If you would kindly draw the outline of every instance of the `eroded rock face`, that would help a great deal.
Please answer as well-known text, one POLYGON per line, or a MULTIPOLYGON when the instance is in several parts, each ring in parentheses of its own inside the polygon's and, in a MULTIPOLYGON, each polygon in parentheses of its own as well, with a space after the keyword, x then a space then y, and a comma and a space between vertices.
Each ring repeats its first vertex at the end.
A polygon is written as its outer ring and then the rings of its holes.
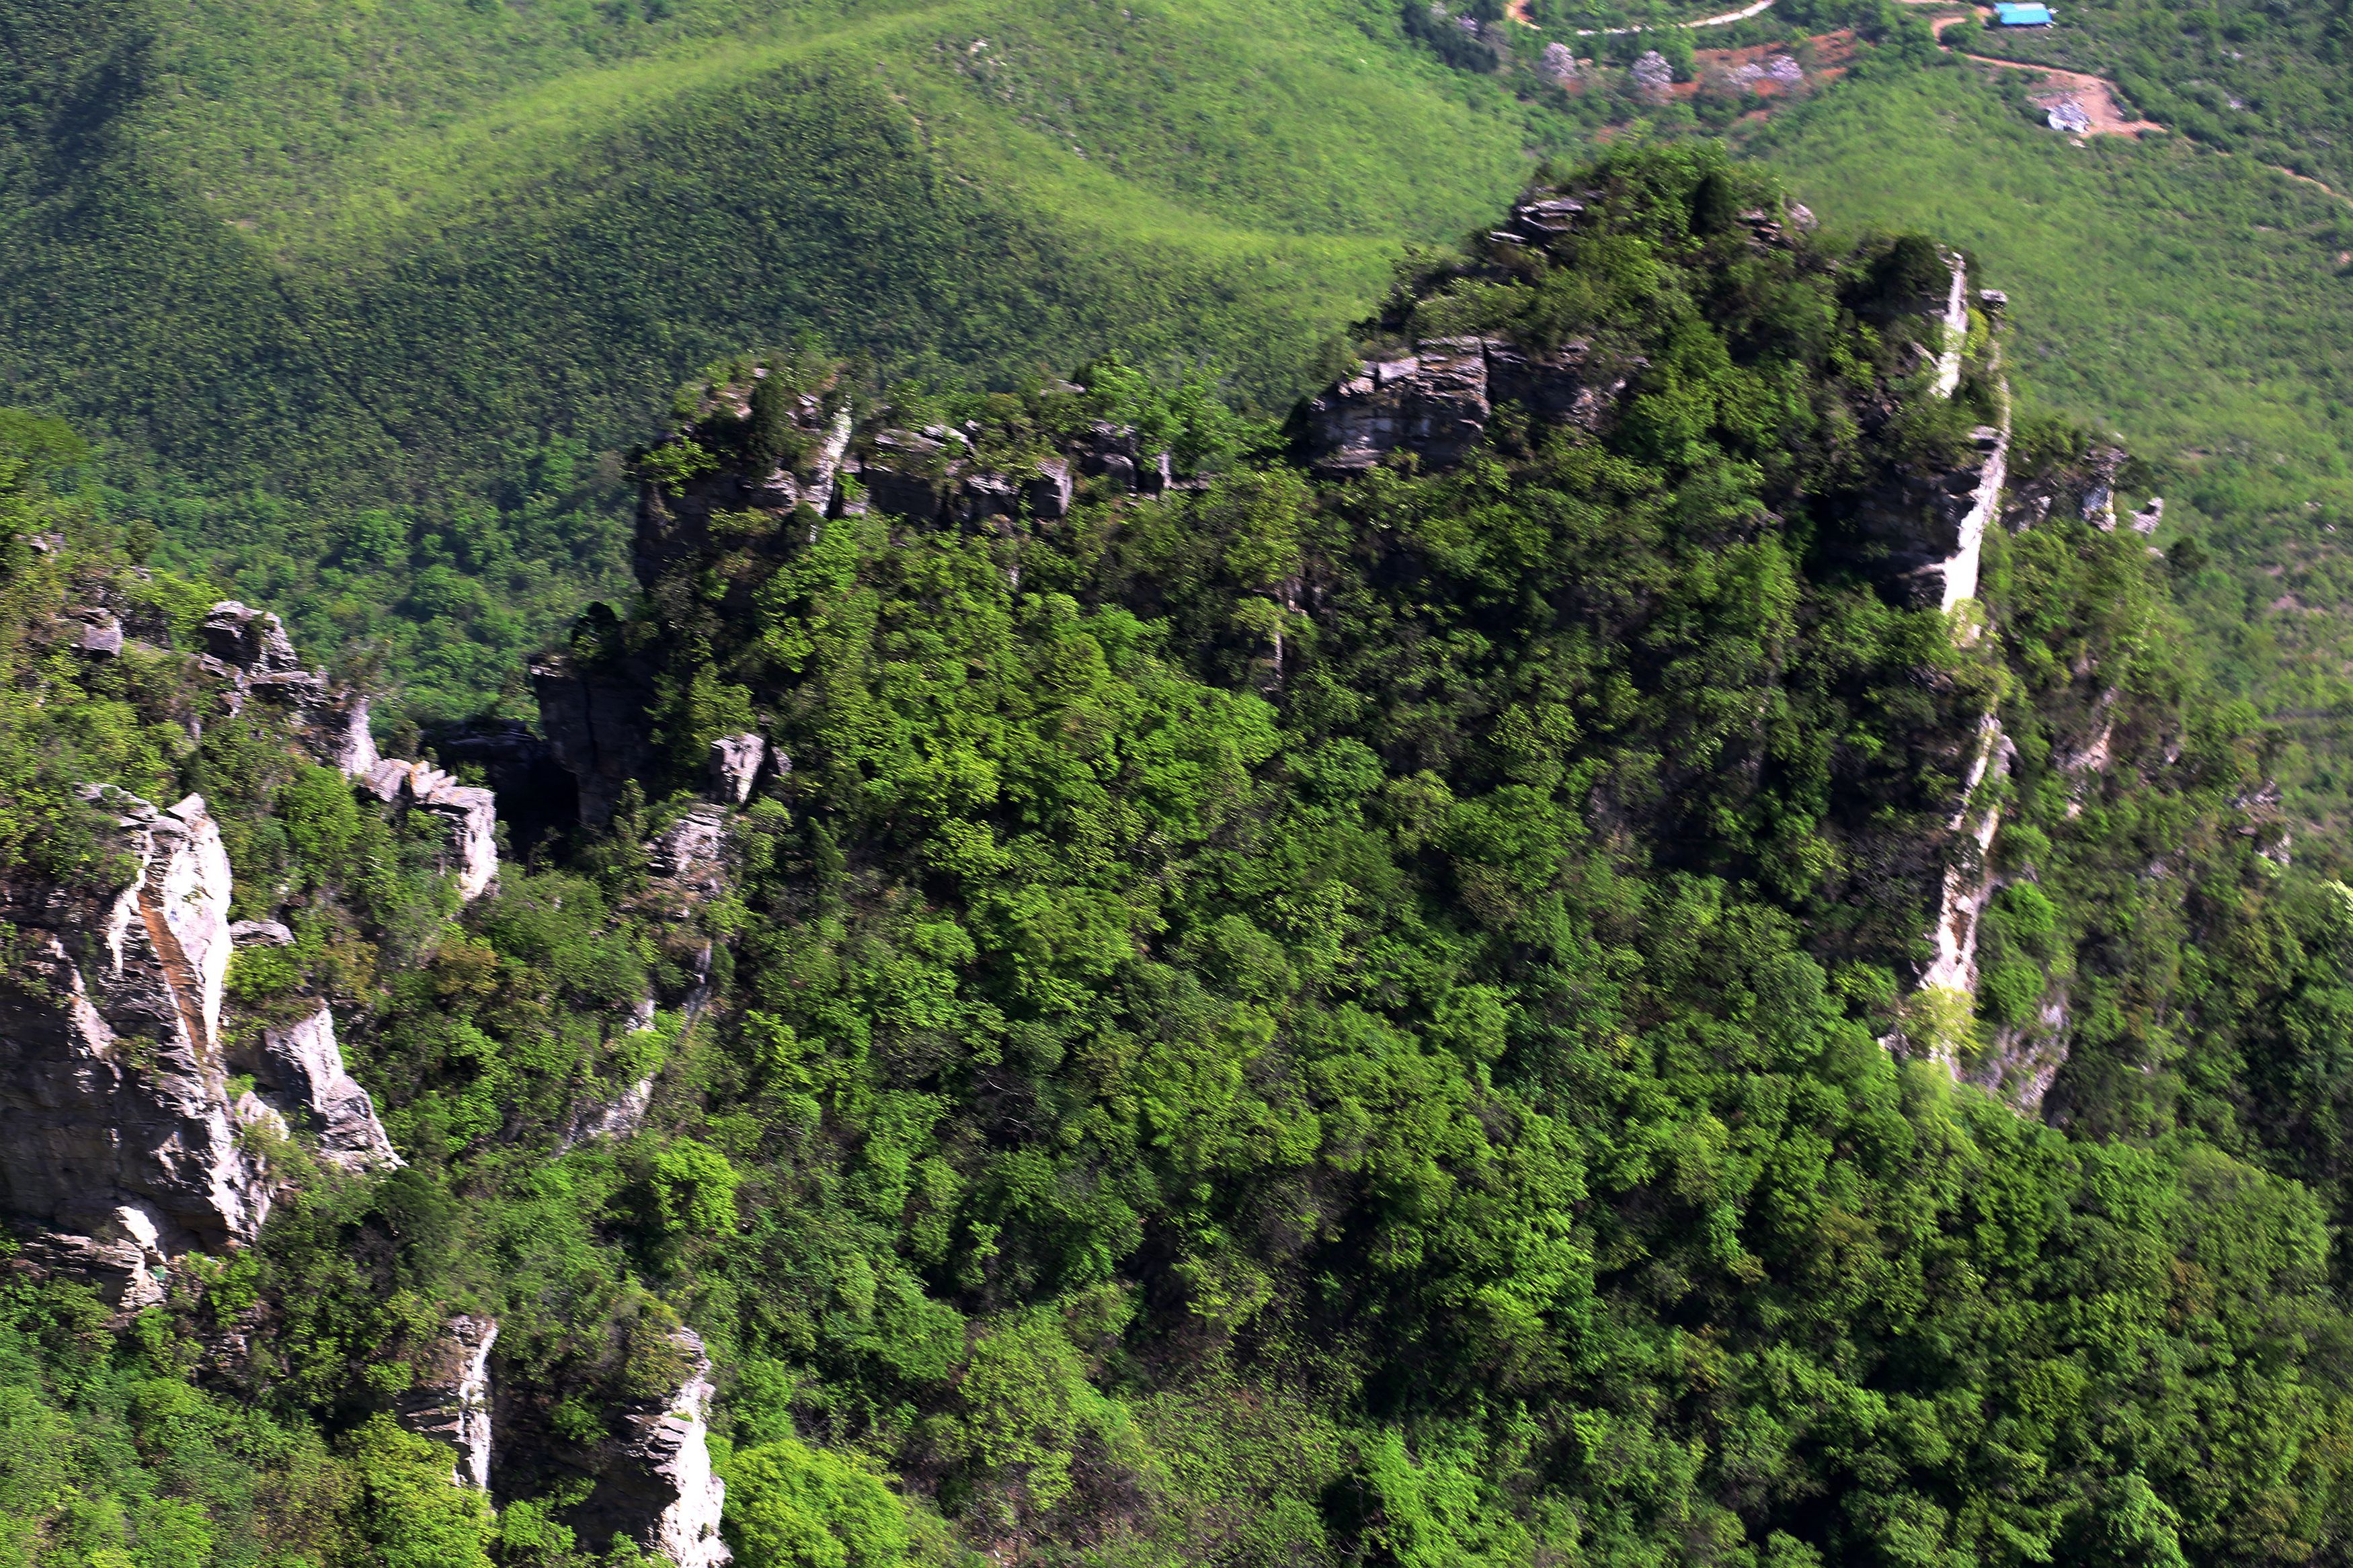
POLYGON ((1392 451, 1408 450, 1418 454, 1428 468, 1446 467, 1460 461, 1483 436, 1491 412, 1483 342, 1476 339, 1444 339, 1420 343, 1413 356, 1366 365, 1359 375, 1338 384, 1307 406, 1308 456, 1317 471, 1335 477, 1366 471, 1392 451))
POLYGON ((297 736, 317 761, 354 777, 365 774, 379 760, 369 727, 368 700, 364 693, 333 685, 323 674, 303 669, 278 616, 230 600, 215 605, 200 627, 212 670, 231 681, 233 707, 249 696, 286 709, 297 736))
POLYGON ((723 805, 740 805, 747 802, 768 750, 765 741, 755 733, 741 733, 721 737, 712 742, 708 759, 712 793, 723 805))
POLYGON ((387 804, 404 801, 411 807, 440 816, 448 825, 449 849, 448 865, 455 873, 460 896, 469 902, 487 890, 497 876, 496 798, 489 789, 459 784, 451 776, 427 763, 385 759, 376 763, 364 779, 371 793, 387 804))
POLYGON ((733 1561, 718 1531, 726 1489, 712 1470, 707 1443, 707 1416, 712 1393, 708 1355, 698 1335, 681 1327, 670 1338, 691 1361, 691 1375, 667 1401, 629 1412, 624 1418, 622 1436, 607 1443, 599 1456, 598 1486, 575 1522, 585 1543, 603 1544, 613 1534, 626 1535, 645 1550, 681 1568, 718 1568, 733 1561))
POLYGON ((1848 536, 1862 564, 1888 597, 1909 607, 1938 606, 1949 610, 1976 595, 1983 533, 2001 505, 2006 476, 2008 433, 1988 426, 1973 433, 1970 453, 1952 468, 1927 474, 1894 474, 1866 496, 1848 527, 1848 536))
POLYGON ((726 863, 729 837, 726 810, 717 805, 704 803, 690 807, 686 815, 647 845, 648 864, 653 877, 655 896, 681 906, 723 896, 731 881, 726 863))
POLYGON ((519 721, 480 720, 427 729, 423 738, 437 761, 451 768, 462 764, 477 768, 494 795, 499 819, 507 825, 512 853, 521 859, 552 832, 578 821, 578 794, 575 781, 556 758, 549 743, 519 721))
POLYGON ((315 1135, 322 1157, 349 1172, 398 1168, 403 1163, 391 1145, 367 1091, 349 1076, 337 1041, 331 1010, 322 1002, 312 1015, 290 1026, 265 1029, 252 1068, 259 1097, 292 1130, 315 1135))
POLYGON ((625 1139, 634 1134, 641 1124, 651 1100, 655 1079, 644 1077, 610 1102, 576 1108, 571 1122, 559 1139, 559 1147, 566 1150, 585 1142, 601 1139, 625 1139))
MULTIPOLYGON (((1330 479, 1363 473, 1394 452, 1411 452, 1427 470, 1457 465, 1482 440, 1496 404, 1516 402, 1543 422, 1569 422, 1598 430, 1612 417, 1628 382, 1625 373, 1593 363, 1588 345, 1575 342, 1548 352, 1525 350, 1495 340, 1466 337, 1423 341, 1411 356, 1371 364, 1304 405, 1304 454, 1314 470, 1330 479)), ((1526 231, 1498 234, 1517 243, 1535 243, 1556 232, 1565 232, 1580 204, 1562 199, 1515 208, 1514 221, 1526 231)))
POLYGON ((651 726, 647 715, 648 694, 639 685, 617 674, 585 668, 568 654, 553 654, 532 662, 531 673, 540 709, 542 727, 554 758, 577 784, 579 821, 594 828, 609 822, 626 784, 641 773, 652 760, 651 726))
POLYGON ((492 1409, 489 1359, 501 1328, 496 1319, 461 1315, 451 1319, 414 1385, 397 1403, 396 1418, 406 1429, 449 1447, 453 1455, 452 1482, 484 1489, 489 1488, 492 1453, 492 1409))
POLYGON ((229 863, 203 799, 193 795, 163 812, 121 791, 90 789, 87 798, 113 814, 111 847, 129 879, 111 893, 22 879, 0 885, 0 909, 22 955, 0 979, 0 1105, 7 1134, 0 1140, 0 1208, 41 1230, 36 1255, 88 1273, 111 1299, 134 1307, 154 1298, 163 1262, 193 1248, 250 1241, 269 1208, 269 1188, 259 1162, 238 1146, 218 1041, 224 981, 231 952, 229 863))

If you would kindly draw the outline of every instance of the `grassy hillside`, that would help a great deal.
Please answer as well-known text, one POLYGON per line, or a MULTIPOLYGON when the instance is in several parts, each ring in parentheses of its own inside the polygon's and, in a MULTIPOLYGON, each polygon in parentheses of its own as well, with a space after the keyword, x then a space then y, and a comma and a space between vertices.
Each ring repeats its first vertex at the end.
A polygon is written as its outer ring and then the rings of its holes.
POLYGON ((2100 72, 2116 79, 2140 109, 2178 131, 2220 149, 2242 151, 2348 189, 2353 175, 2353 73, 2347 70, 2348 17, 2342 5, 2282 5, 2232 0, 2194 9, 2154 0, 2077 0, 2064 7, 2058 26, 2045 32, 2007 32, 1988 43, 2003 58, 2038 60, 2100 72))
POLYGON ((2219 564, 2183 585, 2231 682, 2279 721, 2284 770, 2310 817, 2338 820, 2352 789, 2353 637, 2353 469, 2345 457, 2353 434, 2353 285, 2345 275, 2353 210, 2242 157, 2223 156, 2181 139, 2101 139, 2081 148, 2032 124, 1998 88, 1957 67, 1850 84, 1777 124, 1759 144, 1805 197, 1848 222, 1922 227, 1968 246, 2016 301, 2013 374, 2030 398, 2126 433, 2146 468, 2129 500, 2161 492, 2168 506, 2159 545, 2188 538, 2219 564))
POLYGON ((623 593, 616 451, 652 435, 672 386, 716 355, 812 331, 897 374, 1002 383, 1100 353, 1223 363, 1241 396, 1280 405, 1309 381, 1321 343, 1379 294, 1404 244, 1451 237, 1479 221, 1570 128, 1409 41, 1387 1, 955 0, 943 4, 733 0, 313 3, 7 0, 0 17, 0 374, 10 400, 68 415, 109 454, 107 474, 158 527, 162 558, 280 604, 309 640, 376 660, 418 712, 470 710, 588 596, 623 593))
POLYGON ((930 5, 697 5, 638 9, 415 1, 356 10, 295 5, 69 7, 29 0, 0 18, 19 89, 5 177, 12 266, 0 308, 0 358, 14 382, 185 472, 335 491, 352 467, 422 489, 484 468, 497 440, 552 429, 608 443, 639 437, 670 385, 717 353, 813 329, 900 368, 996 374, 1111 347, 1230 359, 1246 391, 1276 399, 1296 388, 1316 340, 1379 289, 1398 243, 1459 232, 1524 175, 1527 111, 1406 43, 1390 7, 1333 0, 1121 6, 1092 0, 999 0, 930 5))

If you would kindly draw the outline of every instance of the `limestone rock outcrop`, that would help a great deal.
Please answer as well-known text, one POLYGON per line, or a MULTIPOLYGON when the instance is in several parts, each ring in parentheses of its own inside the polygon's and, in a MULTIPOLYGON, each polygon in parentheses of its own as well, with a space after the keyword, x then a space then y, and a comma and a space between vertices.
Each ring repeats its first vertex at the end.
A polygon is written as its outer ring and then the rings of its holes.
POLYGON ((111 1299, 132 1307, 155 1298, 160 1266, 185 1250, 250 1241, 270 1205, 260 1164, 238 1144, 218 1041, 224 984, 233 944, 229 931, 230 871, 219 833, 201 797, 192 796, 164 811, 121 791, 91 789, 86 798, 112 815, 109 849, 129 878, 112 888, 85 889, 21 876, 0 883, 0 910, 19 955, 0 978, 0 1103, 8 1136, 0 1139, 0 1209, 36 1228, 34 1256, 89 1273, 111 1299))
POLYGON ((1890 597, 1911 607, 1938 606, 1949 612, 1966 599, 1976 597, 1983 537, 2001 503, 2007 470, 2008 432, 1999 426, 1981 426, 1972 433, 1969 452, 1958 462, 1933 472, 1893 474, 1866 495, 1849 526, 1848 536, 1873 578, 1890 597))
MULTIPOLYGON (((1307 404, 1303 411, 1303 447, 1311 467, 1327 479, 1364 473, 1393 452, 1411 452, 1427 470, 1460 464, 1484 437, 1497 403, 1519 403, 1538 419, 1599 428, 1612 417, 1633 367, 1607 367, 1595 361, 1587 343, 1571 342, 1551 351, 1531 351, 1490 338, 1455 337, 1422 341, 1412 355, 1370 364, 1307 404)), ((1533 205, 1521 210, 1542 219, 1549 216, 1533 205)), ((1573 210, 1578 204, 1565 201, 1547 205, 1573 210)))
POLYGON ((712 794, 721 804, 740 806, 747 801, 768 753, 768 747, 762 736, 749 732, 723 736, 712 743, 708 762, 712 794))
POLYGON ((488 1489, 492 1458, 492 1408, 489 1359, 501 1328, 496 1319, 460 1314, 451 1319, 420 1369, 418 1379, 396 1404, 396 1418, 406 1429, 449 1447, 453 1458, 452 1483, 488 1489))
POLYGON ((692 904, 724 896, 731 880, 726 860, 729 845, 728 816, 723 806, 705 802, 691 806, 684 816, 657 836, 646 846, 649 868, 652 874, 651 897, 683 912, 692 904))
POLYGON ((403 803, 442 818, 447 826, 448 847, 445 867, 454 872, 461 897, 469 902, 487 890, 497 876, 496 799, 491 789, 464 785, 428 763, 385 759, 377 763, 365 776, 366 788, 385 804, 403 803))
POLYGON ((477 770, 494 796, 498 819, 507 826, 513 857, 523 859, 548 834, 578 821, 578 787, 572 774, 559 763, 550 743, 519 721, 475 720, 427 728, 422 736, 426 752, 439 764, 451 769, 461 765, 477 770))
POLYGON ((303 669, 278 616, 226 600, 214 605, 200 626, 211 669, 228 682, 233 709, 249 696, 285 708, 297 736, 317 761, 354 777, 365 775, 379 760, 369 726, 368 700, 364 693, 334 685, 322 674, 303 669))
POLYGON ((1483 340, 1445 339, 1421 342, 1413 356, 1373 363, 1308 405, 1309 458, 1317 471, 1334 476, 1365 471, 1392 451, 1411 450, 1430 468, 1446 467, 1459 462, 1483 436, 1492 411, 1483 340))
POLYGON ((708 1447, 707 1417, 712 1394, 710 1361, 699 1335, 681 1327, 670 1338, 689 1362, 689 1376, 668 1399, 627 1412, 620 1435, 600 1447, 596 1490, 574 1519, 584 1542, 603 1543, 614 1534, 625 1535, 645 1551, 681 1568, 719 1568, 733 1560, 718 1531, 726 1488, 712 1469, 708 1447))
POLYGON ((586 666, 569 653, 555 653, 534 660, 530 668, 544 734, 554 758, 575 782, 580 822, 595 828, 609 821, 626 784, 641 774, 652 759, 652 729, 648 714, 649 691, 624 674, 586 666))
POLYGON ((378 1118, 371 1095, 349 1075, 338 1043, 331 1010, 322 1002, 313 1013, 290 1026, 265 1028, 250 1066, 259 1100, 280 1116, 290 1130, 315 1135, 322 1157, 349 1172, 398 1168, 402 1163, 378 1118))

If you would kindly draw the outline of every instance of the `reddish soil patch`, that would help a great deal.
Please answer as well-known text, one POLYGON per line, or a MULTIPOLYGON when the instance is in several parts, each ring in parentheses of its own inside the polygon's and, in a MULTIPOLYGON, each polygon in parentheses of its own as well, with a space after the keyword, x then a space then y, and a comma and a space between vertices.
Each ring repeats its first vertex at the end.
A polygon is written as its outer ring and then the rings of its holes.
POLYGON ((1768 74, 1769 64, 1776 57, 1796 58, 1789 45, 1769 44, 1726 49, 1694 50, 1694 80, 1674 84, 1669 90, 1675 97, 1687 99, 1700 96, 1734 97, 1744 93, 1766 100, 1800 95, 1842 76, 1854 52, 1855 34, 1849 28, 1809 38, 1813 64, 1793 80, 1768 74))

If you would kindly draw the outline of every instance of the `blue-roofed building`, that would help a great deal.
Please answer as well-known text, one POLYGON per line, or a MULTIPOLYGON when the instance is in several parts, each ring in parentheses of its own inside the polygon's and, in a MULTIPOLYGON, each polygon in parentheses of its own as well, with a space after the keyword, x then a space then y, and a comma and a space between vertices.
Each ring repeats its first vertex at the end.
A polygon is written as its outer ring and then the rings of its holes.
POLYGON ((2036 3, 2009 3, 2005 1, 1995 5, 1997 26, 2008 27, 2025 26, 2048 26, 2053 23, 2053 15, 2047 5, 2036 3))

